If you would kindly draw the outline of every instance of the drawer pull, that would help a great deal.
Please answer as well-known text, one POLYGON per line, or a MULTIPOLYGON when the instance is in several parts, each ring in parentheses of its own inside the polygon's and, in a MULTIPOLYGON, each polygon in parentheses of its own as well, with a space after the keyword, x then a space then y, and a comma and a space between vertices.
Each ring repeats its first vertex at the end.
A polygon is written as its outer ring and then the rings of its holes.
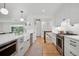
POLYGON ((70 51, 70 55, 71 54, 74 56, 78 56, 76 55, 70 51))
POLYGON ((76 45, 71 43, 70 44, 71 46, 76 47, 76 45))
POLYGON ((77 43, 74 41, 70 40, 70 42, 77 43))

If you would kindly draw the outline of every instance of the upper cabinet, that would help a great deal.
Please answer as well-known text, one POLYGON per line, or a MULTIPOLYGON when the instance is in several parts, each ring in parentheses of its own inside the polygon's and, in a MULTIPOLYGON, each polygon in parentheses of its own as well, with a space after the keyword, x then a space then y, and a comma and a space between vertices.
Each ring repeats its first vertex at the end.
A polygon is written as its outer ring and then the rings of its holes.
POLYGON ((11 32, 10 24, 8 23, 0 22, 0 33, 6 33, 11 32))

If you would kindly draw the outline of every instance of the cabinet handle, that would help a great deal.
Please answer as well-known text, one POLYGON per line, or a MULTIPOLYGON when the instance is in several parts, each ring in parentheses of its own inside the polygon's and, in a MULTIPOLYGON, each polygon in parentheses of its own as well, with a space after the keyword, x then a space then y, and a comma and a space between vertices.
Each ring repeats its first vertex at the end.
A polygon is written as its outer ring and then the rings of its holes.
POLYGON ((22 46, 20 50, 24 49, 23 48, 22 46))
POLYGON ((74 56, 78 56, 76 55, 70 51, 70 55, 71 54, 74 56))
POLYGON ((71 43, 70 44, 71 46, 76 47, 76 45, 71 43))
POLYGON ((77 43, 74 41, 70 40, 70 42, 77 43))

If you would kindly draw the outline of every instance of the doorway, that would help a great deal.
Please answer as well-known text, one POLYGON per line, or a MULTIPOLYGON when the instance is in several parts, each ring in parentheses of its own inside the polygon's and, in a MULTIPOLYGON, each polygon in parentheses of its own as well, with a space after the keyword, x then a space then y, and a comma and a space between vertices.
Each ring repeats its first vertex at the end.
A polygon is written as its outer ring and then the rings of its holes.
POLYGON ((41 37, 41 20, 40 19, 36 19, 36 34, 37 38, 38 36, 41 37))

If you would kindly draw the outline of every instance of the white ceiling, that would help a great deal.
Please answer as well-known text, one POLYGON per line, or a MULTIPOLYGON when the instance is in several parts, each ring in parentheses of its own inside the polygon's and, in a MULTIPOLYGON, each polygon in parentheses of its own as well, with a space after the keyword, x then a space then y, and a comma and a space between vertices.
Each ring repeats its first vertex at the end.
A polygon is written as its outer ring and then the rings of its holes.
MULTIPOLYGON (((23 10, 24 12, 24 17, 26 18, 28 16, 39 16, 43 15, 48 16, 52 16, 53 17, 55 13, 59 10, 62 5, 61 3, 8 3, 7 2, 6 7, 9 11, 9 14, 7 15, 2 15, 0 12, 0 18, 13 18, 17 19, 20 18, 21 14, 20 11, 23 10), (42 13, 42 9, 45 9, 45 13, 42 13)), ((0 8, 4 7, 3 6, 2 2, 1 4, 0 2, 0 8)))

